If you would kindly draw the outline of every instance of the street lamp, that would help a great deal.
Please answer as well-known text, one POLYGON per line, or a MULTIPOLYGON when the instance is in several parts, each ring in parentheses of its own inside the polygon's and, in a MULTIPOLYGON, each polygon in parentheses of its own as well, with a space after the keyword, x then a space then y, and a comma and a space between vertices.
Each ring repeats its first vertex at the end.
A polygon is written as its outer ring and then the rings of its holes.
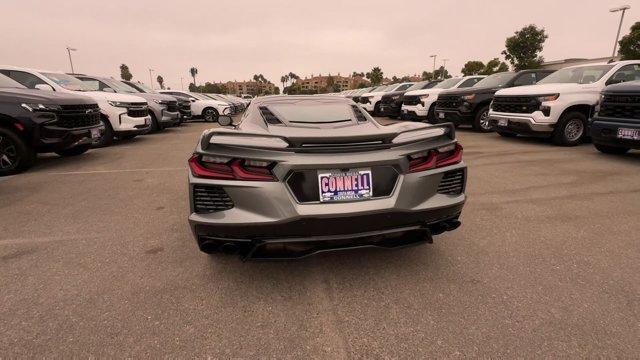
POLYGON ((432 76, 436 75, 435 74, 435 69, 436 59, 437 55, 431 55, 428 57, 433 58, 433 65, 432 76))
POLYGON ((624 5, 619 7, 610 9, 609 11, 613 13, 621 11, 621 16, 619 25, 615 41, 612 54, 612 58, 615 58, 616 50, 621 29, 621 28, 626 10, 630 9, 630 5, 624 5))
POLYGON ((150 82, 151 89, 154 90, 152 74, 152 72, 156 70, 154 70, 150 68, 147 70, 149 70, 150 82))
POLYGON ((77 49, 67 46, 66 48, 68 52, 69 59, 71 68, 71 73, 75 73, 72 61, 71 55, 71 51, 77 51, 77 49))
POLYGON ((443 59, 443 66, 441 74, 442 79, 444 79, 444 77, 446 66, 446 62, 450 60, 448 59, 443 59))

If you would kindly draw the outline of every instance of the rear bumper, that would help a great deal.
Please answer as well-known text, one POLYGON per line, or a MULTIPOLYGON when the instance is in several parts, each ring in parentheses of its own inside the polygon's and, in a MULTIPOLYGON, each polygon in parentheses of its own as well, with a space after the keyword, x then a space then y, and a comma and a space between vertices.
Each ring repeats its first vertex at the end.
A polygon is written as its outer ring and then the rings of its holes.
POLYGON ((618 122, 613 119, 610 120, 596 117, 591 125, 591 135, 593 143, 617 147, 633 149, 640 149, 640 140, 626 139, 619 139, 617 136, 619 128, 640 130, 640 123, 618 122))

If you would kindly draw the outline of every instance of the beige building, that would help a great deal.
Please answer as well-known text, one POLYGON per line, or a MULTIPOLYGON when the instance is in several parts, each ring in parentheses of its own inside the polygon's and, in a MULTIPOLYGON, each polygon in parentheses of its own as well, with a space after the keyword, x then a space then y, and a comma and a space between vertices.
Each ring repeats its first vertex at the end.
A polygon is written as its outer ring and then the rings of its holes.
POLYGON ((298 79, 294 82, 298 84, 303 91, 310 91, 321 92, 326 91, 331 92, 332 90, 328 88, 331 81, 338 87, 336 90, 340 91, 358 88, 359 83, 369 83, 369 81, 360 76, 350 76, 346 77, 339 74, 335 75, 329 74, 325 76, 321 75, 306 77, 302 79, 298 79))
POLYGON ((241 95, 244 94, 249 94, 254 96, 267 93, 273 94, 275 89, 275 85, 270 82, 266 83, 253 81, 230 81, 224 84, 227 88, 229 94, 241 95))

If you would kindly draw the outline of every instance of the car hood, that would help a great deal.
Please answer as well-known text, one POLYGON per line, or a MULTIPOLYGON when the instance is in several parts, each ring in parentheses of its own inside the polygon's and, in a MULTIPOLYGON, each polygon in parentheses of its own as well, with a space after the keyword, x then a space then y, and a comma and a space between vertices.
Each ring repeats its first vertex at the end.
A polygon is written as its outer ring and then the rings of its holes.
POLYGON ((556 83, 555 83, 548 84, 541 84, 515 87, 499 90, 495 95, 537 95, 578 92, 590 89, 597 89, 600 87, 595 84, 556 83))
POLYGON ((629 81, 631 82, 627 82, 618 84, 610 85, 605 88, 606 92, 611 93, 639 93, 640 91, 640 81, 629 81))
POLYGON ((426 89, 409 91, 404 94, 406 96, 417 96, 430 94, 429 95, 435 94, 439 94, 447 89, 436 89, 432 88, 430 89, 426 89))
POLYGON ((137 96, 138 96, 145 99, 146 100, 151 101, 155 100, 162 101, 176 101, 176 98, 172 96, 168 95, 152 93, 130 93, 130 95, 137 96))
POLYGON ((126 94, 122 94, 114 93, 99 91, 88 91, 86 92, 79 92, 82 94, 93 98, 97 100, 107 101, 130 102, 147 102, 143 97, 126 94))
POLYGON ((371 92, 369 93, 365 93, 359 96, 363 97, 376 96, 380 96, 385 94, 385 92, 371 92))
POLYGON ((85 96, 68 93, 47 91, 31 89, 15 89, 4 88, 0 90, 0 100, 7 102, 24 103, 26 102, 31 103, 54 104, 62 105, 71 104, 96 104, 95 100, 85 96))
POLYGON ((501 89, 499 88, 484 87, 480 88, 470 87, 471 88, 461 89, 452 89, 446 90, 441 92, 441 94, 445 95, 463 95, 461 96, 472 94, 492 94, 501 89))
POLYGON ((392 97, 398 95, 402 95, 406 93, 406 91, 392 91, 394 92, 390 92, 384 93, 383 97, 392 97))
POLYGON ((221 106, 229 106, 229 103, 224 102, 217 100, 212 99, 210 100, 203 100, 197 99, 196 102, 204 104, 207 104, 221 106))

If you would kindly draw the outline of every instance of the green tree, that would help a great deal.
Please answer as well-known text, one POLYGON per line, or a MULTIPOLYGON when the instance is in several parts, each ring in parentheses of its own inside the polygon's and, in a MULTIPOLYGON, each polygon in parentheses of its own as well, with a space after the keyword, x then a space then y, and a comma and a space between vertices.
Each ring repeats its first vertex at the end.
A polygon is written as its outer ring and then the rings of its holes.
POLYGON ((351 76, 354 77, 358 76, 363 77, 365 77, 365 73, 363 72, 357 73, 359 72, 354 71, 351 76))
POLYGON ((164 80, 162 76, 160 75, 158 75, 156 79, 161 89, 165 89, 164 84, 164 80))
POLYGON ((198 73, 198 69, 195 67, 191 67, 189 71, 192 78, 193 78, 193 83, 195 87, 196 85, 196 76, 198 73))
POLYGON ((286 86, 286 85, 289 80, 289 76, 286 74, 282 76, 281 76, 280 80, 283 86, 283 91, 286 86))
POLYGON ((126 81, 130 81, 132 78, 133 77, 127 65, 125 64, 121 64, 120 67, 120 73, 121 79, 125 80, 126 81))
POLYGON ((435 79, 447 79, 452 77, 446 69, 442 66, 439 67, 441 68, 436 69, 433 75, 435 79))
POLYGON ((481 61, 476 60, 472 61, 467 61, 464 65, 464 66, 461 70, 461 72, 464 76, 477 75, 481 73, 485 68, 485 64, 481 61))
POLYGON ((494 58, 488 62, 487 63, 484 68, 480 73, 480 74, 485 75, 490 75, 496 73, 508 71, 509 69, 508 65, 504 62, 500 61, 498 58, 494 58))
POLYGON ((293 72, 289 72, 288 77, 289 75, 289 79, 293 82, 295 80, 301 79, 300 78, 300 77, 294 73, 293 72))
POLYGON ((433 80, 434 76, 433 77, 433 73, 427 71, 423 71, 422 74, 422 80, 425 81, 429 80, 433 80))
POLYGON ((510 62, 516 71, 527 69, 539 68, 545 58, 538 55, 543 49, 544 44, 548 36, 543 28, 539 28, 535 25, 531 24, 522 28, 521 30, 515 32, 514 36, 508 37, 505 42, 505 49, 502 53, 506 60, 510 62))
POLYGON ((273 94, 275 95, 279 95, 280 94, 280 90, 277 86, 276 88, 275 86, 273 94))
POLYGON ((365 77, 369 80, 370 80, 372 85, 374 86, 379 85, 382 83, 383 77, 383 72, 380 67, 374 67, 371 71, 371 72, 366 73, 365 77))
POLYGON ((619 49, 618 53, 622 60, 633 60, 640 59, 640 22, 636 22, 630 29, 630 33, 624 36, 619 42, 619 49))

